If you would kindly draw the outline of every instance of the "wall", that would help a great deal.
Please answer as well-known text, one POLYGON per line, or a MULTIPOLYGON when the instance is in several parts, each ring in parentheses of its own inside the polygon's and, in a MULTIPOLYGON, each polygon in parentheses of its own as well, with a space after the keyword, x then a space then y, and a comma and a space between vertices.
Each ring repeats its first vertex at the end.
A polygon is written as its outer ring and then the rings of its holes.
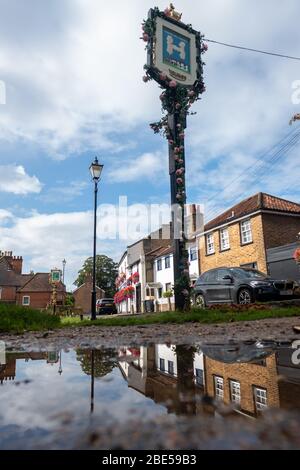
MULTIPOLYGON (((79 308, 82 309, 83 313, 87 314, 91 312, 91 302, 92 282, 87 282, 82 286, 80 287, 73 293, 75 301, 75 308, 79 308)), ((105 297, 105 292, 101 289, 97 289, 97 294, 96 296, 97 300, 105 297)))
POLYGON ((228 364, 213 360, 206 356, 204 362, 206 389, 208 396, 215 397, 214 382, 214 375, 223 377, 224 381, 224 403, 230 404, 230 391, 229 380, 235 380, 240 382, 241 390, 241 410, 254 415, 256 414, 253 392, 253 386, 261 387, 267 390, 268 406, 279 408, 280 404, 279 397, 278 378, 276 360, 276 354, 273 354, 266 358, 266 367, 257 364, 243 363, 228 364))
MULTIPOLYGON (((174 282, 173 254, 170 254, 156 259, 153 261, 154 283, 162 283, 163 293, 166 292, 166 284, 170 282, 173 288, 174 282), (170 268, 165 269, 165 257, 170 255, 170 268), (162 270, 158 271, 157 268, 157 264, 158 260, 162 260, 162 270)), ((167 298, 163 298, 159 299, 158 296, 158 291, 156 288, 156 300, 158 304, 160 311, 169 311, 169 303, 167 298)), ((170 299, 171 303, 172 309, 174 309, 175 300, 174 296, 170 299)))
POLYGON ((206 240, 205 236, 200 236, 200 264, 202 273, 214 268, 227 266, 232 267, 250 263, 257 262, 258 269, 263 272, 267 272, 266 255, 265 253, 262 220, 261 214, 251 218, 252 235, 253 241, 251 244, 241 246, 240 241, 240 227, 239 222, 228 225, 230 244, 230 249, 221 253, 220 248, 219 231, 212 231, 214 234, 215 254, 211 255, 206 255, 206 240))
POLYGON ((296 239, 297 235, 300 231, 300 216, 291 216, 283 215, 267 214, 263 213, 262 217, 263 229, 264 231, 266 248, 268 249, 296 242, 297 238, 296 239))
POLYGON ((1 291, 0 302, 16 302, 16 287, 4 286, 2 287, 0 286, 1 291))

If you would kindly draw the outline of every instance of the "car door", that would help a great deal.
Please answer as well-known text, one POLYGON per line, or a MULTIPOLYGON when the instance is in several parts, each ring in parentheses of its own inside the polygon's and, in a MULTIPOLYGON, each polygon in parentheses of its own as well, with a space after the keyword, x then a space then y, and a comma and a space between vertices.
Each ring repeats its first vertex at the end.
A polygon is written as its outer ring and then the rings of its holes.
POLYGON ((205 299, 207 303, 211 303, 215 302, 215 293, 217 289, 216 269, 208 272, 205 275, 205 299))
POLYGON ((211 298, 211 302, 218 303, 231 303, 231 292, 233 284, 229 279, 223 279, 231 273, 226 269, 220 269, 215 270, 215 281, 212 287, 210 296, 211 298))

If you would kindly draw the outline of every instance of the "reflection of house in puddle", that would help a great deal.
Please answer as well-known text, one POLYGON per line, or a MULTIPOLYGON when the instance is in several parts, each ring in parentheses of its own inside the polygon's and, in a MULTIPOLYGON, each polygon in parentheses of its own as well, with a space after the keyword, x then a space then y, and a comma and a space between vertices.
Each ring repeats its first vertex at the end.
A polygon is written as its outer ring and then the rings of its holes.
POLYGON ((127 380, 128 386, 142 393, 146 396, 152 399, 157 403, 164 404, 167 408, 168 412, 173 413, 195 414, 196 399, 196 395, 200 394, 203 389, 203 359, 201 353, 195 353, 193 348, 185 347, 177 347, 170 345, 159 345, 157 346, 143 347, 136 349, 123 349, 119 351, 119 366, 125 379, 127 380), (188 363, 189 367, 185 367, 188 363))
POLYGON ((233 404, 237 412, 250 416, 256 416, 269 407, 274 408, 287 408, 300 409, 300 367, 293 365, 291 361, 293 350, 281 347, 277 351, 248 363, 227 363, 205 355, 196 348, 182 346, 159 345, 134 349, 124 349, 119 351, 120 359, 119 366, 130 387, 159 403, 164 404, 170 412, 181 414, 197 414, 204 411, 214 412, 215 407, 207 407, 203 401, 199 399, 203 394, 227 404, 233 404))
POLYGON ((55 351, 56 352, 43 352, 21 353, 8 353, 0 358, 0 384, 3 384, 4 381, 14 380, 16 376, 16 368, 18 360, 25 360, 25 362, 34 361, 45 361, 50 364, 58 363, 59 359, 59 352, 55 351))

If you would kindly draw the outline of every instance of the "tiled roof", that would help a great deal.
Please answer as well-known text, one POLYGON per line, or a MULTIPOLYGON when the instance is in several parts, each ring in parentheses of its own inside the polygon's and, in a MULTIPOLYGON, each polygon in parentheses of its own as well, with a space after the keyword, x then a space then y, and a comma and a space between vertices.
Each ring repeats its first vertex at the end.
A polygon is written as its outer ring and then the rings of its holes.
POLYGON ((264 193, 259 193, 244 200, 227 210, 217 217, 205 225, 205 231, 208 231, 221 225, 232 222, 237 219, 257 211, 262 210, 282 212, 293 214, 300 214, 300 204, 293 202, 264 193))
MULTIPOLYGON (((23 285, 20 290, 28 292, 52 292, 53 288, 51 284, 49 282, 49 273, 37 273, 23 285)), ((64 287, 62 283, 61 282, 58 286, 57 290, 59 291, 63 291, 64 287)))
POLYGON ((172 253, 173 251, 172 245, 171 247, 170 245, 166 247, 159 247, 154 250, 150 251, 152 252, 147 253, 147 256, 151 256, 154 258, 159 258, 159 257, 167 255, 172 253))

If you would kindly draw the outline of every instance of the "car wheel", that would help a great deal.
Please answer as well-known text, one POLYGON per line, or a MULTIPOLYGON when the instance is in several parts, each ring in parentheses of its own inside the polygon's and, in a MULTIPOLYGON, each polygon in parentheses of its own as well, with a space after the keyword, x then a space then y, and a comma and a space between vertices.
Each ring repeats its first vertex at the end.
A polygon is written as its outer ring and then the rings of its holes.
POLYGON ((247 305, 252 303, 253 301, 252 294, 250 290, 246 288, 242 288, 238 293, 238 304, 243 305, 247 305))
POLYGON ((200 309, 205 309, 206 305, 205 303, 205 299, 203 295, 201 294, 200 294, 195 297, 194 307, 200 309))

